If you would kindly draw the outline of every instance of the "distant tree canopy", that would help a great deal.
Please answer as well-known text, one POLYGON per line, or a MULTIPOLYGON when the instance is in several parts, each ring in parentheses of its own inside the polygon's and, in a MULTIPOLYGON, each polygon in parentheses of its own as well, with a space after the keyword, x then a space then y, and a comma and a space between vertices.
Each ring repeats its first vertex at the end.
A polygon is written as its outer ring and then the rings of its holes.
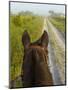
POLYGON ((29 11, 22 11, 18 14, 21 15, 33 15, 33 13, 29 11))
POLYGON ((54 14, 54 11, 50 10, 49 13, 49 14, 53 15, 51 14, 54 14))
POLYGON ((12 16, 17 15, 34 15, 34 13, 30 11, 23 11, 16 13, 10 12, 11 17, 12 16))
POLYGON ((63 16, 64 17, 65 16, 64 13, 59 12, 61 13, 57 12, 54 12, 52 9, 51 11, 50 9, 49 14, 51 17, 63 16))

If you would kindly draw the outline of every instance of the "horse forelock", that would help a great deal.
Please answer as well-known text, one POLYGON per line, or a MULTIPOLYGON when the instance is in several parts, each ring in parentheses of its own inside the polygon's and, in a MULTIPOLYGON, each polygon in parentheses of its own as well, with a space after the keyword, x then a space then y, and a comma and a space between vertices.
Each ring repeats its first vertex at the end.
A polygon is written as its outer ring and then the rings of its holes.
POLYGON ((29 52, 27 53, 32 52, 33 53, 34 51, 34 56, 37 57, 38 56, 40 60, 41 58, 41 61, 44 61, 47 65, 48 55, 48 49, 45 47, 40 46, 36 45, 30 45, 27 51, 29 52))

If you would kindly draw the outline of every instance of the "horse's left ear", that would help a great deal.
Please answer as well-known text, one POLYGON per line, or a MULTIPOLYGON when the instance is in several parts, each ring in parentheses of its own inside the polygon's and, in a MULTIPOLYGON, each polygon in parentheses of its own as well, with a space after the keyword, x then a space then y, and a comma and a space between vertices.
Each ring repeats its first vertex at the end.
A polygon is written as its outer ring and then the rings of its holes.
POLYGON ((47 47, 48 45, 49 40, 48 35, 48 34, 45 30, 41 38, 41 45, 47 47))
POLYGON ((29 35, 27 31, 24 31, 23 35, 22 36, 22 42, 24 46, 25 49, 28 48, 28 47, 30 43, 30 39, 29 35))

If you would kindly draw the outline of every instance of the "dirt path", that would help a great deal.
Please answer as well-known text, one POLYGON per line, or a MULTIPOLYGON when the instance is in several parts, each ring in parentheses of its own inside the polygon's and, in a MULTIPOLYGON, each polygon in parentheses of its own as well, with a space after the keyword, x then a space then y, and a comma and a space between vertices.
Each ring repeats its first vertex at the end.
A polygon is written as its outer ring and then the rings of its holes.
POLYGON ((51 29, 54 33, 57 38, 58 41, 62 47, 63 48, 65 48, 65 42, 64 44, 65 40, 62 35, 59 31, 59 30, 54 27, 51 22, 47 19, 47 21, 49 25, 51 28, 51 29))
MULTIPOLYGON (((49 55, 49 63, 48 61, 50 69, 50 70, 52 74, 54 83, 54 85, 59 85, 64 84, 61 79, 60 72, 58 67, 56 63, 55 51, 50 42, 49 43, 48 49, 49 55)), ((44 24, 42 32, 45 30, 48 32, 48 36, 49 35, 47 23, 47 21, 51 29, 55 34, 58 40, 58 43, 62 43, 60 44, 64 50, 65 47, 64 42, 64 41, 60 33, 56 30, 55 31, 55 27, 53 27, 53 26, 47 19, 46 21, 46 17, 44 20, 44 24)))

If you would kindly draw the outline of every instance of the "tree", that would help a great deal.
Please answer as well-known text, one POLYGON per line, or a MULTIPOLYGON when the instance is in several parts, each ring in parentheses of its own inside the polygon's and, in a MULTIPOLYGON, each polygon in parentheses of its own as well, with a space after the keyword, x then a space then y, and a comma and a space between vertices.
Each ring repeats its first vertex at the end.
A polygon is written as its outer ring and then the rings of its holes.
POLYGON ((54 11, 50 10, 49 13, 52 17, 54 15, 54 11))

